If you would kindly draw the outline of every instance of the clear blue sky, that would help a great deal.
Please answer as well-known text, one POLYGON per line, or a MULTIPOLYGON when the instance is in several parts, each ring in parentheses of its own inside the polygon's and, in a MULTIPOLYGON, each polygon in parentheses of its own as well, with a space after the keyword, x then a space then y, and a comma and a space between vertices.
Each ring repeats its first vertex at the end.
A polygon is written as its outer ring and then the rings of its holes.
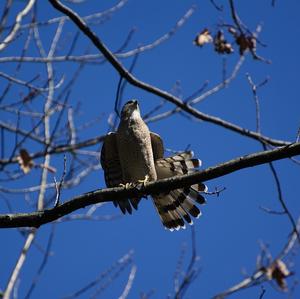
MULTIPOLYGON (((165 298, 169 295, 174 297, 174 275, 183 244, 187 246, 183 269, 187 267, 191 253, 191 232, 189 227, 185 230, 170 233, 163 228, 150 200, 142 200, 138 212, 110 221, 72 221, 56 225, 52 249, 47 265, 31 298, 60 298, 74 292, 94 279, 130 250, 134 250, 133 257, 137 270, 133 286, 128 298, 138 298, 141 293, 155 290, 151 298, 165 298)), ((200 258, 197 265, 202 271, 187 292, 186 298, 209 298, 241 281, 243 277, 242 270, 251 275, 255 269, 257 255, 260 253, 259 240, 267 244, 272 255, 276 256, 287 242, 292 227, 287 217, 267 214, 259 208, 263 206, 277 211, 281 210, 275 184, 268 165, 247 169, 207 182, 210 190, 226 187, 219 197, 207 196, 208 204, 200 208, 204 214, 195 222, 197 253, 200 258)), ((259 23, 263 25, 259 39, 267 47, 258 46, 258 54, 270 60, 272 64, 255 61, 248 55, 236 78, 228 87, 206 99, 203 103, 196 106, 200 111, 223 118, 247 129, 255 130, 255 105, 250 87, 245 77, 248 72, 256 84, 269 76, 269 82, 258 91, 261 107, 261 127, 264 134, 273 138, 291 141, 295 141, 300 123, 299 86, 299 55, 300 51, 299 2, 278 0, 274 9, 269 1, 240 1, 236 7, 242 21, 253 31, 259 23)), ((209 1, 139 1, 129 0, 123 8, 115 13, 111 19, 93 29, 108 47, 114 51, 120 47, 128 33, 135 26, 137 30, 127 49, 150 43, 171 29, 179 18, 193 5, 197 5, 195 13, 171 39, 152 50, 142 53, 138 58, 134 73, 138 78, 167 91, 172 91, 176 81, 180 82, 182 97, 186 98, 208 81, 207 91, 222 80, 223 57, 214 52, 211 44, 201 48, 195 47, 192 42, 198 32, 207 27, 214 31, 219 21, 231 23, 227 1, 217 1, 224 6, 224 13, 218 12, 209 1)), ((181 115, 175 115, 159 122, 149 124, 151 130, 163 136, 167 149, 179 151, 189 146, 202 161, 205 168, 236 157, 263 150, 258 142, 205 122, 188 119, 181 115)), ((80 139, 97 136, 107 132, 107 119, 113 108, 118 77, 116 72, 109 64, 99 65, 87 65, 72 90, 69 103, 74 107, 80 102, 80 113, 75 116, 75 124, 79 126, 101 115, 100 122, 78 135, 80 139)), ((285 201, 295 219, 300 215, 299 192, 299 166, 287 160, 274 163, 280 178, 285 201)), ((0 264, 0 288, 3 289, 25 240, 16 230, 0 230, 1 245, 0 264)), ((23 298, 44 256, 34 246, 29 253, 20 277, 19 298, 23 298)), ((62 192, 62 200, 105 186, 101 169, 90 174, 79 186, 62 192)), ((147 113, 160 102, 160 98, 131 86, 127 85, 123 99, 139 98, 142 113, 147 113)), ((102 293, 102 298, 117 298, 121 295, 130 270, 130 266, 102 293)), ((109 8, 115 1, 94 1, 71 6, 82 16, 109 8)), ((40 21, 61 15, 46 1, 38 2, 38 14, 40 21)), ((45 74, 44 64, 27 64, 19 75, 24 80, 32 78, 38 73, 45 74)), ((74 64, 66 62, 54 64, 57 79, 64 75, 67 82, 75 68, 74 64)), ((65 55, 70 42, 67 32, 74 33, 78 29, 69 21, 65 26, 62 45, 57 54, 65 55)), ((89 53, 98 53, 86 38, 81 36, 73 54, 82 54, 88 47, 89 53)), ((48 50, 57 24, 41 29, 42 40, 48 50)), ((255 287, 231 296, 231 298, 258 298, 261 292, 260 287, 255 287)), ((50 223, 39 230, 37 242, 45 247, 52 227, 50 223)), ((110 203, 97 210, 97 215, 118 215, 119 211, 110 203)), ((267 282, 265 298, 287 298, 286 294, 278 292, 267 282)), ((39 177, 37 171, 17 187, 26 187, 38 185, 39 177)), ((297 274, 287 279, 290 287, 299 275, 300 259, 296 254, 292 270, 297 274)), ((24 195, 14 195, 11 202, 16 210, 22 211, 24 195)), ((1 57, 20 55, 21 47, 9 47, 1 53, 1 57)), ((227 59, 227 73, 231 72, 239 57, 237 51, 227 59)), ((53 164, 58 170, 57 177, 62 173, 63 157, 53 157, 53 164)), ((12 75, 15 64, 3 64, 0 70, 12 75)), ((28 56, 38 55, 35 47, 31 45, 28 56)), ((299 285, 291 298, 300 298, 299 285)), ((1 213, 7 212, 6 205, 0 200, 1 213)), ((21 35, 15 45, 23 45, 25 39, 21 35)), ((5 121, 16 121, 12 116, 5 114, 5 121)), ((131 63, 131 58, 121 62, 128 68, 131 63)), ((14 7, 16 11, 24 5, 23 0, 14 7)), ((7 81, 1 79, 0 86, 2 91, 7 81)), ((173 105, 167 104, 161 111, 169 110, 173 105)), ((89 298, 92 290, 80 298, 89 298)), ((30 195, 30 200, 35 200, 35 193, 30 195)), ((54 181, 50 175, 49 182, 54 181)))

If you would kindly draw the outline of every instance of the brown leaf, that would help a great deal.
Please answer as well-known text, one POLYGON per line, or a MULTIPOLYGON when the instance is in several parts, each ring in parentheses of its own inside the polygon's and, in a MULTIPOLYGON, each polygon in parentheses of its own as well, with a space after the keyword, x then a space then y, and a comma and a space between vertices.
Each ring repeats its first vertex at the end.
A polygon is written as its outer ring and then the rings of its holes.
POLYGON ((245 51, 250 50, 254 50, 255 52, 256 46, 256 39, 252 36, 246 36, 242 34, 237 37, 236 38, 236 42, 239 46, 239 49, 240 55, 243 55, 245 51))
POLYGON ((205 44, 207 43, 211 43, 213 40, 212 36, 210 34, 209 30, 205 28, 202 32, 199 33, 194 40, 194 44, 201 47, 205 44))
POLYGON ((18 158, 18 162, 20 166, 20 167, 26 175, 30 170, 31 170, 34 165, 34 163, 31 158, 27 150, 25 149, 20 149, 18 158))
POLYGON ((287 289, 287 284, 285 278, 291 275, 291 273, 284 262, 280 260, 275 260, 271 265, 268 269, 267 267, 266 274, 267 278, 270 280, 274 279, 280 288, 281 290, 286 291, 287 289))
POLYGON ((226 40, 222 31, 218 31, 215 37, 214 36, 214 41, 215 51, 221 54, 230 54, 234 52, 232 45, 228 42, 226 40))

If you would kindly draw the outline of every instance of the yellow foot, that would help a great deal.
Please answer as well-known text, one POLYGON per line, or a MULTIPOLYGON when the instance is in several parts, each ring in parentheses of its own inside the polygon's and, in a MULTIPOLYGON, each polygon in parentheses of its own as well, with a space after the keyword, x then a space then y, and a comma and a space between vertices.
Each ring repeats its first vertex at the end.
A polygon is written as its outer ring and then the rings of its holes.
POLYGON ((142 180, 138 180, 138 183, 141 183, 145 188, 146 185, 149 181, 149 175, 146 175, 144 179, 142 180))
POLYGON ((138 180, 138 181, 133 183, 133 182, 128 183, 124 184, 120 183, 119 186, 128 189, 132 187, 134 187, 140 189, 142 189, 139 187, 145 187, 146 185, 149 181, 149 177, 147 174, 143 180, 138 180))
POLYGON ((149 177, 147 174, 143 180, 138 180, 136 184, 135 185, 136 188, 140 190, 146 186, 146 185, 149 181, 149 177))
POLYGON ((124 188, 128 189, 133 186, 133 183, 128 183, 124 184, 120 183, 119 186, 122 187, 126 187, 124 188))

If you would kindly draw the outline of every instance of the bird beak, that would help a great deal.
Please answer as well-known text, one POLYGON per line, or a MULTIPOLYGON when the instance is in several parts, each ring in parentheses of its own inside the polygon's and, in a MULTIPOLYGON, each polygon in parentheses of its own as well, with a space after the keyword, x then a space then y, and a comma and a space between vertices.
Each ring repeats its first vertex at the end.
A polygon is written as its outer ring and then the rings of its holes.
POLYGON ((133 100, 133 105, 135 109, 139 109, 139 104, 137 100, 133 100))

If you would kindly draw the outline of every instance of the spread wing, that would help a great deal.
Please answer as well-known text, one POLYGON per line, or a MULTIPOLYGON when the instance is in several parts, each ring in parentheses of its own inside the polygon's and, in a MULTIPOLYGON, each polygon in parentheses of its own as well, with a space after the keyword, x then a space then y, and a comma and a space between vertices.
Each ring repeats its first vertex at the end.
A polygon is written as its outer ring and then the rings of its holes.
MULTIPOLYGON (((113 132, 109 132, 106 136, 103 142, 101 153, 100 162, 101 160, 101 165, 104 171, 104 176, 107 187, 115 187, 125 183, 123 180, 122 170, 119 157, 117 142, 117 133, 113 132)), ((126 211, 130 214, 132 213, 132 209, 131 204, 136 210, 140 199, 136 198, 128 199, 118 201, 112 201, 116 207, 119 206, 121 210, 125 215, 126 211)))

